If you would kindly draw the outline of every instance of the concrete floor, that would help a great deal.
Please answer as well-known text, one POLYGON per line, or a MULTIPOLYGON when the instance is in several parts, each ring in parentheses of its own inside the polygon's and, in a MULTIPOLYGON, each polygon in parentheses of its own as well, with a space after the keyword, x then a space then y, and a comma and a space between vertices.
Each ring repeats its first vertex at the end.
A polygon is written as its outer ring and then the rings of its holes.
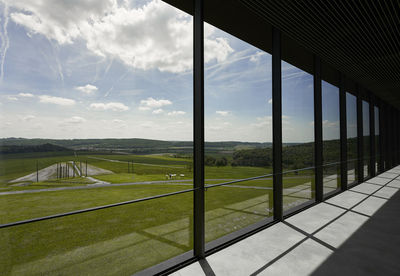
POLYGON ((204 260, 192 264, 172 274, 176 276, 215 275, 385 275, 400 275, 400 192, 400 166, 393 169, 363 183, 324 202, 291 217, 229 247, 209 256, 204 260))

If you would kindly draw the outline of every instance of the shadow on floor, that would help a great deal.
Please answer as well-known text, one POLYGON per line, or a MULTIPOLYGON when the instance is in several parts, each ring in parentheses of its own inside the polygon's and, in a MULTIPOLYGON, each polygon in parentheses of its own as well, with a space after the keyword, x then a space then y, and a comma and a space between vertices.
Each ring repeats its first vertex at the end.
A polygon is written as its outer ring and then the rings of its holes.
POLYGON ((313 276, 328 275, 400 275, 400 193, 397 193, 385 204, 356 232, 325 261, 312 273, 313 276))

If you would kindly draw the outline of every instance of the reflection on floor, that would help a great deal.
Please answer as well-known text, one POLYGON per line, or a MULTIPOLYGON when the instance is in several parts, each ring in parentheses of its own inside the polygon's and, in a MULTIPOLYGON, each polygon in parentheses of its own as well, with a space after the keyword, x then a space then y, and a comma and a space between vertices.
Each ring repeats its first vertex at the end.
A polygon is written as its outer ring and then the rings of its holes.
POLYGON ((400 165, 326 201, 293 216, 227 248, 209 256, 203 261, 192 264, 172 274, 176 276, 185 275, 334 275, 399 275, 400 265, 398 258, 400 254, 400 192, 400 165))

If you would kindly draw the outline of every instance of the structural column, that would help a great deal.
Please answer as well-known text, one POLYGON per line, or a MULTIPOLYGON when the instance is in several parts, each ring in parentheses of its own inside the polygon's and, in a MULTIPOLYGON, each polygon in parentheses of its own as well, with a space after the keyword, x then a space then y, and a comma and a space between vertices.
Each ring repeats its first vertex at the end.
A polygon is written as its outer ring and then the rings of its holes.
POLYGON ((378 103, 379 111, 379 139, 378 143, 379 151, 378 168, 378 172, 381 173, 383 172, 384 168, 384 145, 383 147, 384 141, 384 110, 382 102, 379 99, 378 103))
POLYGON ((314 127, 315 147, 314 151, 315 155, 315 187, 316 201, 319 202, 323 201, 323 170, 322 165, 323 161, 322 144, 323 140, 322 135, 322 108, 321 75, 321 63, 320 58, 314 55, 314 127))
POLYGON ((203 14, 203 0, 194 0, 195 5, 194 16, 194 99, 194 108, 193 106, 194 117, 193 121, 194 125, 194 135, 193 139, 194 143, 194 157, 193 161, 194 181, 194 256, 200 258, 205 258, 205 218, 204 185, 204 37, 203 14))
POLYGON ((283 218, 283 207, 282 198, 283 192, 282 169, 282 91, 281 68, 281 35, 280 31, 273 27, 272 48, 272 100, 273 134, 273 194, 274 208, 273 212, 274 216, 274 220, 281 221, 283 218))
POLYGON ((357 164, 358 172, 357 176, 358 180, 358 184, 363 182, 363 165, 364 161, 363 154, 363 121, 362 100, 360 88, 358 86, 357 91, 357 141, 358 149, 357 147, 358 156, 358 160, 357 164))
POLYGON ((340 116, 340 151, 341 173, 341 191, 347 190, 347 175, 348 177, 347 170, 347 130, 346 107, 346 94, 344 86, 344 76, 342 73, 340 76, 339 98, 340 116))
POLYGON ((375 110, 374 105, 375 107, 375 101, 373 96, 370 92, 369 95, 369 118, 370 138, 370 162, 369 162, 371 177, 373 177, 376 175, 376 171, 375 167, 376 159, 375 138, 375 110))

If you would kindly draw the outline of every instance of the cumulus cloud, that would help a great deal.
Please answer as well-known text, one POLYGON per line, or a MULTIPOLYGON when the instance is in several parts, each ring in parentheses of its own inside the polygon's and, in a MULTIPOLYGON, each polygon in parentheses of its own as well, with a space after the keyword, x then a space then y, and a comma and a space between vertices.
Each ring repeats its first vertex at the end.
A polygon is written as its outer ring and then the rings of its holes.
POLYGON ((171 112, 166 113, 168 114, 166 115, 172 116, 183 115, 187 113, 183 111, 175 111, 175 110, 171 112))
MULTIPOLYGON (((179 10, 159 0, 153 0, 140 7, 131 8, 126 3, 115 0, 48 1, 14 0, 10 4, 15 10, 9 15, 14 22, 25 27, 30 35, 39 34, 57 42, 61 45, 74 43, 79 40, 84 41, 88 50, 102 57, 116 58, 127 65, 144 70, 153 69, 177 73, 192 69, 193 35, 193 18, 179 10), (59 16, 64 13, 69 16, 59 16)), ((206 51, 205 62, 213 60, 224 61, 233 50, 225 38, 213 36, 216 29, 207 24, 205 30, 204 46, 206 51)))
POLYGON ((40 96, 39 97, 39 101, 42 103, 49 103, 64 106, 71 106, 75 104, 76 103, 75 100, 59 97, 52 96, 46 95, 42 95, 40 96))
POLYGON ((74 116, 70 118, 64 120, 65 123, 70 124, 80 124, 85 122, 87 120, 83 118, 78 116, 74 116))
POLYGON ((217 114, 221 116, 228 116, 230 113, 230 111, 216 111, 216 115, 217 114))
POLYGON ((35 96, 33 94, 29 93, 19 93, 18 95, 19 97, 28 98, 32 98, 35 96))
POLYGON ((268 101, 269 104, 272 104, 272 99, 271 97, 268 101))
POLYGON ((151 112, 154 114, 160 114, 164 112, 164 110, 162 109, 156 109, 151 112))
POLYGON ((88 84, 84 86, 78 86, 74 88, 79 91, 87 94, 91 94, 97 91, 99 89, 95 86, 90 84, 88 84))
POLYGON ((139 110, 146 110, 155 109, 159 109, 164 106, 171 105, 172 103, 172 102, 168 100, 162 99, 157 100, 151 97, 150 97, 145 100, 141 100, 139 110))
POLYGON ((26 121, 31 121, 36 118, 34 115, 28 115, 21 118, 23 119, 21 120, 26 121))
POLYGON ((102 111, 106 110, 117 111, 126 111, 130 108, 122 103, 116 102, 111 102, 109 103, 94 103, 90 104, 90 109, 95 110, 102 111))

